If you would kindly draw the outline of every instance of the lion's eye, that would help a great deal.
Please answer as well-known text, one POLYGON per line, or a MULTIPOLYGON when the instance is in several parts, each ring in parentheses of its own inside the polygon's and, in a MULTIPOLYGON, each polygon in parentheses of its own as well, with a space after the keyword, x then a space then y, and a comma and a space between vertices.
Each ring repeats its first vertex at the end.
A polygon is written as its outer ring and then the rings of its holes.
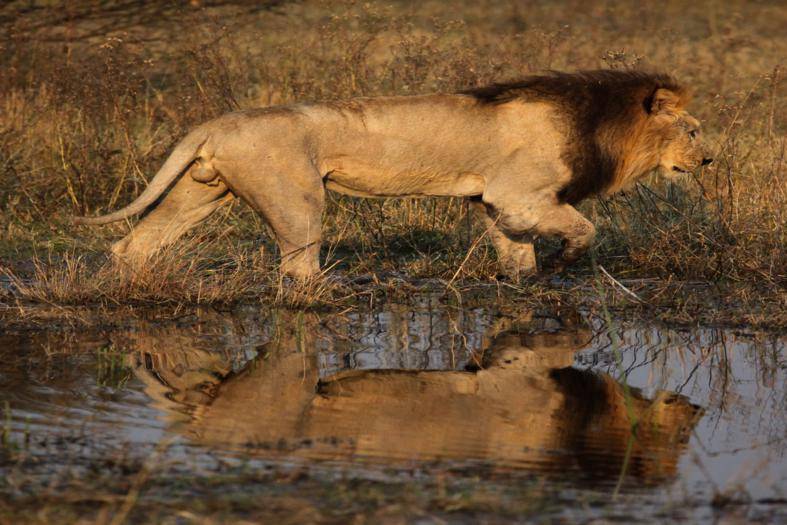
POLYGON ((689 133, 689 138, 692 140, 696 139, 698 135, 698 134, 697 130, 690 130, 689 133))

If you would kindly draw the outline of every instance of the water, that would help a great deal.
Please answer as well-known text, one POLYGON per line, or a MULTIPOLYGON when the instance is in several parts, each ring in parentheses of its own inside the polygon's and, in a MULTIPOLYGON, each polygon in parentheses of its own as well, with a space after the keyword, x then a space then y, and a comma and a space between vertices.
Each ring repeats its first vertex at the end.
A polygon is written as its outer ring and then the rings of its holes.
MULTIPOLYGON (((20 503, 39 487, 56 482, 65 489, 96 479, 96 472, 148 468, 165 494, 168 480, 188 478, 204 480, 217 473, 276 472, 294 476, 287 482, 256 477, 245 485, 276 499, 302 476, 327 484, 352 481, 349 498, 365 499, 359 486, 376 486, 396 502, 397 490, 413 485, 425 493, 416 499, 429 513, 449 522, 479 516, 527 519, 604 517, 627 520, 712 520, 727 514, 743 520, 775 521, 787 516, 785 499, 787 427, 785 377, 785 335, 707 328, 679 329, 602 319, 573 312, 525 311, 504 314, 493 307, 460 308, 445 306, 436 297, 422 296, 407 305, 385 304, 373 310, 328 315, 244 307, 228 313, 208 311, 172 320, 128 320, 123 328, 1 334, 0 394, 6 407, 5 455, 0 455, 0 469, 7 479, 0 492, 20 503), (469 500, 455 509, 443 502, 470 491, 469 500), (479 489, 495 503, 475 508, 479 489), (521 498, 540 501, 538 509, 523 508, 521 498)), ((334 505, 334 515, 344 508, 305 483, 303 492, 315 508, 334 505)), ((202 497, 222 498, 221 484, 201 489, 202 497)))

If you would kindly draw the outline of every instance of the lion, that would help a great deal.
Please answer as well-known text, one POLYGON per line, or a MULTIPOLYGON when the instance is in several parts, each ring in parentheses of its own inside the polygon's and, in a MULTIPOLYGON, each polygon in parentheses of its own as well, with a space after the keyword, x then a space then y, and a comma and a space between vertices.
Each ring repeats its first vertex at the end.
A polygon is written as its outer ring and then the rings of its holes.
MULTIPOLYGON (((616 480, 624 469, 638 481, 654 485, 673 478, 693 430, 704 412, 684 396, 663 390, 652 399, 604 372, 575 368, 575 355, 590 345, 594 336, 587 325, 559 320, 549 329, 527 315, 489 328, 481 339, 478 366, 442 362, 442 369, 430 369, 435 363, 388 368, 410 343, 393 337, 393 346, 377 347, 375 368, 367 369, 353 358, 358 348, 335 339, 318 314, 280 311, 269 331, 275 337, 256 347, 259 356, 240 366, 232 362, 232 353, 206 347, 204 331, 182 332, 174 344, 167 327, 130 333, 129 364, 154 406, 163 411, 170 427, 194 443, 216 447, 242 448, 244 453, 271 460, 368 461, 392 467, 437 461, 479 462, 492 471, 515 467, 558 473, 579 467, 582 477, 600 481, 616 480)), ((387 327, 388 336, 398 332, 395 324, 387 327)), ((438 326, 442 317, 433 317, 438 326)))
POLYGON ((591 195, 612 195, 654 170, 668 177, 692 171, 709 162, 701 143, 699 122, 685 110, 689 92, 667 74, 603 70, 572 73, 551 73, 449 94, 363 98, 323 104, 302 104, 245 110, 226 114, 195 128, 179 143, 143 193, 125 208, 101 217, 75 219, 81 224, 105 224, 145 213, 129 234, 111 247, 116 259, 140 268, 148 258, 237 196, 252 207, 271 225, 279 249, 282 273, 303 281, 320 272, 321 225, 327 190, 353 196, 378 198, 440 196, 469 198, 499 255, 501 273, 517 278, 538 272, 533 242, 538 236, 556 236, 564 241, 554 266, 559 269, 576 261, 588 250, 596 233, 593 225, 574 206, 591 195))

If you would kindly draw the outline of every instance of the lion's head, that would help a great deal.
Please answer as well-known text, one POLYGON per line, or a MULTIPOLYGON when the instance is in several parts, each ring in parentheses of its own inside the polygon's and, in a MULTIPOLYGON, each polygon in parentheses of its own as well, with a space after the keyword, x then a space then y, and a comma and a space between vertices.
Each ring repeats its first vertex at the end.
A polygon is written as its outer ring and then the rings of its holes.
POLYGON ((657 145, 656 150, 658 164, 657 169, 661 175, 669 178, 679 174, 693 172, 701 166, 711 162, 703 145, 699 121, 692 116, 684 109, 685 97, 681 94, 665 88, 660 88, 654 93, 650 102, 650 115, 646 124, 651 130, 649 134, 653 144, 657 145))
POLYGON ((693 171, 710 160, 704 152, 699 130, 699 122, 687 112, 688 90, 669 75, 638 71, 598 70, 573 73, 552 72, 546 75, 527 77, 520 81, 462 91, 485 105, 501 105, 518 100, 528 102, 542 101, 553 105, 566 124, 567 143, 565 157, 572 174, 571 181, 558 194, 561 201, 574 204, 593 194, 611 195, 629 186, 655 169, 667 177, 693 171))

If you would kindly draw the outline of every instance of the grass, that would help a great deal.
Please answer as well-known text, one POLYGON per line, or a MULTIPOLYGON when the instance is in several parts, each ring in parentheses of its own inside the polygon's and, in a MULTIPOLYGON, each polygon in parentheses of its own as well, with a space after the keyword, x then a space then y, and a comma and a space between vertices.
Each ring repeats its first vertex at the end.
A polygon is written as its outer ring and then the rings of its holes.
MULTIPOLYGON (((263 221, 244 205, 215 216, 180 243, 155 258, 146 274, 122 275, 104 263, 107 249, 130 226, 78 227, 70 223, 71 215, 103 213, 133 200, 188 128, 227 111, 262 105, 380 95, 450 91, 550 69, 645 68, 669 71, 695 90, 691 110, 701 121, 717 162, 697 176, 672 184, 650 180, 613 199, 586 201, 581 208, 600 231, 593 256, 616 280, 635 292, 663 318, 688 323, 704 320, 787 327, 787 181, 785 177, 787 94, 784 80, 787 10, 777 2, 675 2, 650 5, 569 0, 560 2, 452 2, 450 9, 442 2, 272 2, 261 4, 206 2, 186 5, 156 2, 129 14, 122 3, 87 3, 66 9, 57 0, 35 10, 26 2, 10 2, 0 9, 2 71, 0 85, 0 272, 13 286, 0 290, 0 301, 9 304, 211 304, 256 300, 293 305, 338 304, 363 292, 362 280, 394 289, 396 280, 439 280, 453 287, 494 283, 496 257, 460 199, 366 201, 332 194, 324 222, 326 241, 323 256, 329 275, 299 290, 279 280, 275 250, 263 221)), ((594 286, 589 256, 569 273, 573 283, 565 294, 585 294, 594 286)), ((524 289, 550 293, 548 279, 523 284, 524 289)), ((546 240, 541 251, 546 258, 556 246, 546 240)))

